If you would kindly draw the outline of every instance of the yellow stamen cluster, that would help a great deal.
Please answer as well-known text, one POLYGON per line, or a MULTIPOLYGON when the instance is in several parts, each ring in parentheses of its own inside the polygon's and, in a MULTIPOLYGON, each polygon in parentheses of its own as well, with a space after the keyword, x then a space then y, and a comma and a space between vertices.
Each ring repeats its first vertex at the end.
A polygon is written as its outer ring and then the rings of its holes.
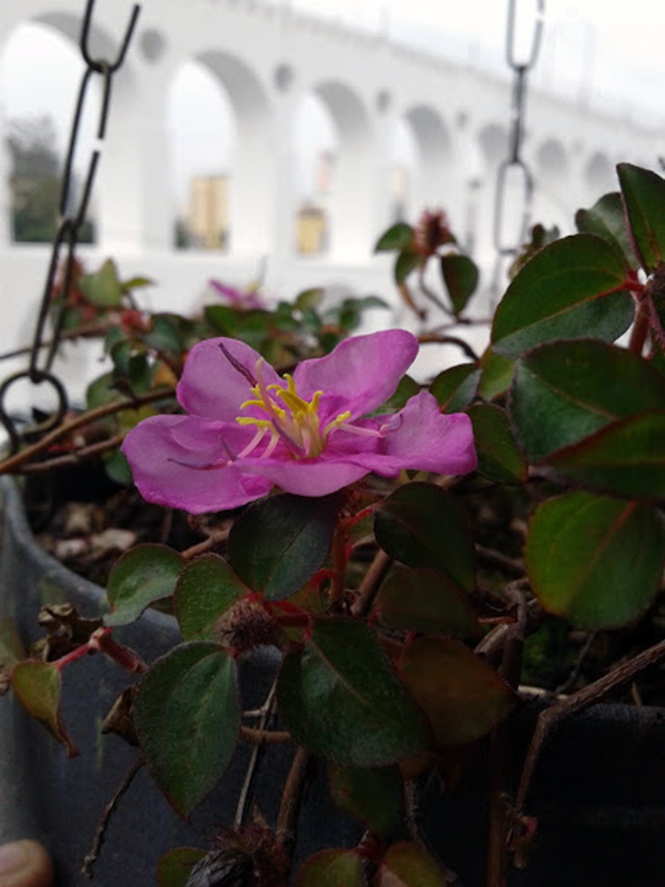
POLYGON ((286 388, 277 384, 265 385, 261 375, 261 360, 255 367, 257 384, 250 389, 253 397, 241 404, 241 408, 256 407, 266 414, 266 419, 245 416, 237 417, 236 421, 241 425, 254 425, 258 432, 240 456, 249 455, 268 432, 271 437, 263 456, 267 457, 272 453, 280 439, 285 441, 296 458, 313 458, 319 456, 323 450, 328 435, 351 417, 349 411, 343 412, 321 429, 318 411, 319 400, 323 392, 316 391, 310 401, 306 401, 297 394, 292 376, 285 373, 286 388))

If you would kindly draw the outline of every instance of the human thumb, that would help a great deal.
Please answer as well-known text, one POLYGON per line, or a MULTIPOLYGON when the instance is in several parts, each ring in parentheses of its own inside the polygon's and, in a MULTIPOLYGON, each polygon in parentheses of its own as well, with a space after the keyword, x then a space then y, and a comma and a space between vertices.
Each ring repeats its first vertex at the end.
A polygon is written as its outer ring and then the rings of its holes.
POLYGON ((52 863, 45 849, 39 844, 30 840, 22 840, 0 846, 0 887, 52 887, 52 863))

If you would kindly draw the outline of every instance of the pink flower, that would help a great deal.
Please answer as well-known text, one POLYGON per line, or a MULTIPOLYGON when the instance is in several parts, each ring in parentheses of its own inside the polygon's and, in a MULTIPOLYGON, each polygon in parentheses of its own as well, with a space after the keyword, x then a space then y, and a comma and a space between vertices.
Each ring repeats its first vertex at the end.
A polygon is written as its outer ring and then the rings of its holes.
POLYGON ((281 377, 252 348, 240 341, 221 337, 202 341, 190 351, 176 395, 188 415, 159 415, 140 422, 128 435, 122 448, 141 494, 149 501, 195 513, 233 508, 267 494, 273 485, 302 496, 324 496, 356 481, 369 472, 395 477, 402 468, 458 475, 475 469, 476 461, 471 424, 466 414, 441 414, 434 396, 422 390, 397 414, 363 418, 386 401, 417 354, 418 346, 415 336, 399 329, 346 339, 327 356, 301 362, 292 375, 281 377))
POLYGON ((264 303, 257 291, 251 289, 242 291, 227 285, 216 279, 212 278, 208 280, 208 285, 226 302, 232 307, 242 310, 257 309, 261 309, 265 307, 264 303))

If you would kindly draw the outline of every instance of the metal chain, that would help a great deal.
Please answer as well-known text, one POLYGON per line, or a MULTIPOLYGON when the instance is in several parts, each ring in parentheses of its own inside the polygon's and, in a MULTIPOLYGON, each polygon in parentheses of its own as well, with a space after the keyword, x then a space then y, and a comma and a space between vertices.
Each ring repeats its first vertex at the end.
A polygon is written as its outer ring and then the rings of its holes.
POLYGON ((33 340, 28 370, 18 372, 7 378, 0 387, 0 421, 8 432, 12 452, 17 451, 21 441, 13 420, 4 407, 7 392, 19 379, 29 379, 35 386, 47 382, 57 394, 58 407, 46 421, 31 429, 31 435, 38 436, 59 425, 68 407, 68 399, 63 385, 51 370, 60 340, 66 297, 71 285, 74 266, 74 257, 81 229, 84 224, 101 153, 100 145, 105 136, 109 114, 113 77, 123 64, 140 14, 140 5, 134 4, 121 46, 114 61, 94 57, 90 52, 89 43, 95 0, 87 0, 78 47, 86 67, 80 84, 63 172, 59 205, 59 224, 54 239, 33 340), (102 79, 102 99, 96 133, 97 143, 90 156, 82 193, 77 205, 72 207, 73 164, 81 129, 81 122, 89 91, 89 85, 96 76, 102 79), (50 313, 54 332, 40 367, 40 354, 44 345, 44 330, 50 313), (66 250, 64 265, 56 294, 56 281, 62 250, 66 250), (60 297, 57 309, 53 312, 54 297, 60 297))
POLYGON ((517 0, 509 0, 506 40, 506 60, 513 73, 513 85, 511 102, 509 152, 508 157, 500 164, 497 172, 494 219, 494 245, 499 257, 515 255, 521 246, 527 231, 533 190, 533 179, 530 169, 521 156, 523 138, 528 74, 536 63, 541 43, 545 6, 545 0, 532 0, 535 4, 534 17, 529 50, 524 59, 518 60, 516 46, 517 22, 517 0), (521 212, 522 223, 518 239, 510 241, 504 235, 506 199, 509 177, 522 180, 523 200, 521 212))

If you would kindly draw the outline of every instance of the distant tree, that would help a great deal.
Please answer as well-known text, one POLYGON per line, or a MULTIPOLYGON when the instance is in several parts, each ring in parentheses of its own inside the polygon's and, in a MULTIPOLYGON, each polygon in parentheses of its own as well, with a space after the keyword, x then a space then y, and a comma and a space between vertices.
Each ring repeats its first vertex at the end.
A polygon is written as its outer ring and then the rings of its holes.
MULTIPOLYGON (((32 118, 17 119, 10 122, 7 142, 11 163, 10 186, 12 196, 13 234, 15 242, 51 242, 56 231, 61 183, 61 162, 56 149, 56 130, 52 119, 48 116, 32 118)), ((94 235, 94 225, 87 219, 79 231, 79 242, 92 242, 94 235)), ((72 181, 73 192, 76 193, 76 179, 72 181)))

